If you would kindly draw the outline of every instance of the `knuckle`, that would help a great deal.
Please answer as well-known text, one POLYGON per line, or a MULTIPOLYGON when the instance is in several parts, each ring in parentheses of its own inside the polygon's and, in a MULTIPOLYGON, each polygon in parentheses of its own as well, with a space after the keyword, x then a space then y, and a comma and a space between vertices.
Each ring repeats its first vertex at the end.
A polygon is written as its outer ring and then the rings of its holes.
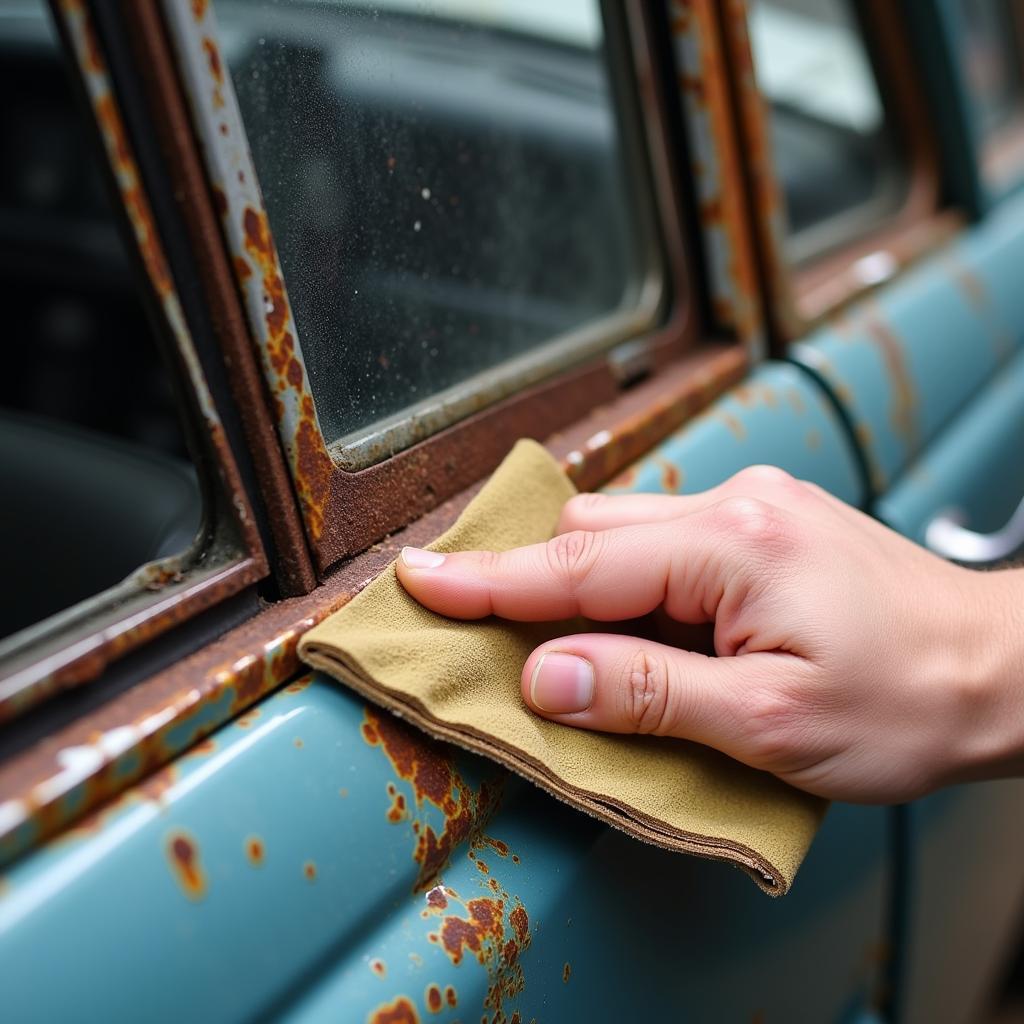
POLYGON ((791 536, 791 527, 782 510, 760 499, 745 497, 729 497, 713 508, 713 520, 718 529, 726 536, 755 549, 777 549, 788 546, 791 536))
POLYGON ((592 531, 573 530, 550 539, 544 548, 549 569, 556 579, 563 583, 571 593, 583 584, 597 562, 601 545, 600 534, 592 531))
POLYGON ((776 466, 760 464, 750 466, 741 470, 731 478, 730 483, 737 489, 756 492, 787 490, 798 484, 796 479, 786 471, 776 466))
POLYGON ((787 768, 798 755, 799 728, 797 712, 793 702, 776 688, 750 691, 746 694, 743 703, 743 724, 746 735, 746 747, 758 766, 770 770, 787 768))
POLYGON ((675 720, 675 707, 674 692, 668 664, 664 658, 644 650, 637 650, 626 660, 622 674, 621 697, 621 708, 624 719, 638 733, 662 734, 669 731, 675 720))

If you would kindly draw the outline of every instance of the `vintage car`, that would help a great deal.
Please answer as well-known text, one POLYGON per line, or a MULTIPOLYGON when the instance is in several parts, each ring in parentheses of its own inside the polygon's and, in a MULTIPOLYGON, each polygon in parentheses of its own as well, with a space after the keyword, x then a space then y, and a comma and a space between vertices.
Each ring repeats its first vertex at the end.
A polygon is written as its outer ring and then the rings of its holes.
POLYGON ((832 805, 789 894, 772 900, 729 866, 648 847, 571 809, 488 761, 433 741, 298 661, 297 640, 373 579, 401 548, 439 535, 520 436, 542 440, 581 489, 694 492, 752 464, 771 463, 818 484, 947 557, 983 568, 1019 554, 1024 538, 1024 84, 1018 0, 145 0, 0 1, 0 285, 8 341, 0 391, 0 569, 0 1015, 4 1021, 282 1020, 522 1022, 593 1020, 970 1022, 989 1012, 1014 953, 1024 887, 1024 781, 958 786, 902 807, 832 805))

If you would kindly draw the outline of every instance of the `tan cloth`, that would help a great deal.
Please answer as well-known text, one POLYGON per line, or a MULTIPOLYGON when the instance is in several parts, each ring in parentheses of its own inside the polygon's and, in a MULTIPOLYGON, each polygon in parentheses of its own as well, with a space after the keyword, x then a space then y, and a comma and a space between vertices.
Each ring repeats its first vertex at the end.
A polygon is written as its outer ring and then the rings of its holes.
MULTIPOLYGON (((467 622, 451 620, 424 609, 403 590, 392 565, 351 602, 305 635, 298 649, 302 658, 431 734, 498 761, 572 805, 640 839, 671 849, 728 861, 745 868, 765 891, 778 895, 787 891, 823 816, 826 803, 700 745, 675 739, 593 733, 545 721, 527 710, 520 693, 521 668, 532 649, 544 640, 580 630, 580 623, 521 624, 491 619, 467 622)), ((576 491, 551 456, 537 443, 522 440, 452 527, 430 547, 439 551, 483 549, 502 550, 550 538, 563 503, 576 491)))

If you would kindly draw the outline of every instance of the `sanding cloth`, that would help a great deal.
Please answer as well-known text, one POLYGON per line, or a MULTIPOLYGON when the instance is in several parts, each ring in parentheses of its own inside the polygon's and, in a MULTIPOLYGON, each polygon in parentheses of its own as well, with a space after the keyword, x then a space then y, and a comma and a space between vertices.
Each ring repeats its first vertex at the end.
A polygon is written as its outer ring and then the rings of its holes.
MULTIPOLYGON (((520 696, 521 669, 532 649, 546 640, 594 628, 581 620, 568 623, 514 623, 495 618, 457 622, 419 606, 400 585, 393 564, 344 607, 304 635, 299 648, 300 657, 432 735, 496 760, 568 803, 640 839, 666 848, 730 862, 744 868, 765 891, 777 896, 787 891, 825 812, 827 803, 699 744, 671 738, 595 733, 547 721, 530 712, 520 696)), ((453 526, 428 548, 435 551, 502 550, 546 540, 553 535, 563 503, 576 491, 547 450, 533 441, 520 441, 453 526)))

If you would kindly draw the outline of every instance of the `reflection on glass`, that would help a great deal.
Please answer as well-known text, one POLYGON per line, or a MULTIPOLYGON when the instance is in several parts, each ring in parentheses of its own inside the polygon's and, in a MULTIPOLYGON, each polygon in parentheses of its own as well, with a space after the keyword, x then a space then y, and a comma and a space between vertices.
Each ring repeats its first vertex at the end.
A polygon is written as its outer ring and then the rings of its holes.
POLYGON ((1003 0, 958 0, 963 29, 962 56, 967 84, 981 136, 989 138, 1022 112, 1022 96, 1021 57, 1016 23, 1009 4, 1003 0))
POLYGON ((640 279, 640 247, 629 203, 597 0, 565 2, 457 0, 376 4, 224 1, 216 5, 223 41, 283 266, 322 427, 328 442, 349 437, 524 353, 541 351, 549 341, 635 305, 640 279))
POLYGON ((846 239, 866 228, 899 203, 900 177, 872 67, 851 4, 843 0, 753 0, 749 19, 758 85, 769 100, 774 160, 786 202, 791 254, 794 259, 806 258, 846 239))
MULTIPOLYGON (((0 376, 0 478, 3 482, 0 545, 0 640, 121 582, 144 562, 184 552, 197 534, 203 509, 199 488, 184 446, 173 395, 136 290, 136 279, 109 206, 96 150, 86 132, 44 0, 6 0, 0 20, 0 138, 0 305, 7 312, 4 372, 0 376)), ((0 662, 12 648, 0 644, 0 662)))

